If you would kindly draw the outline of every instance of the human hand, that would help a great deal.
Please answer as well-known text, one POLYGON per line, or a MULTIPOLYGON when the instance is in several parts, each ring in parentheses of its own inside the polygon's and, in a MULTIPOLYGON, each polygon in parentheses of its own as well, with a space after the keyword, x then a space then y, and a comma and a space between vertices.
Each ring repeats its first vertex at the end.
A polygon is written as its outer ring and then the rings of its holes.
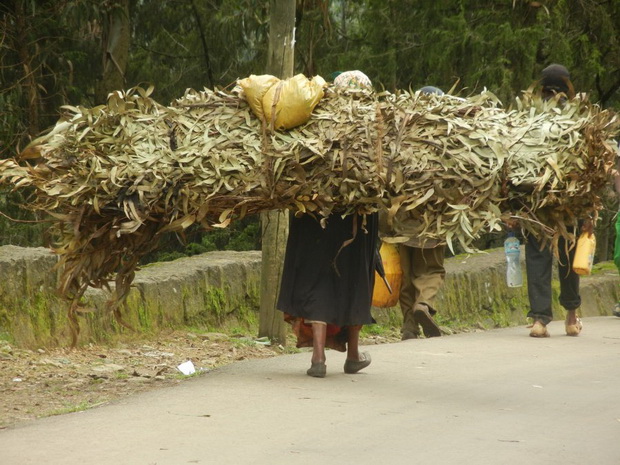
POLYGON ((594 223, 591 218, 587 218, 583 223, 581 228, 581 232, 583 233, 587 233, 588 235, 592 235, 594 232, 594 223))
POLYGON ((508 230, 515 230, 519 228, 519 220, 516 218, 512 216, 507 216, 509 217, 503 217, 502 220, 504 222, 505 226, 508 230))

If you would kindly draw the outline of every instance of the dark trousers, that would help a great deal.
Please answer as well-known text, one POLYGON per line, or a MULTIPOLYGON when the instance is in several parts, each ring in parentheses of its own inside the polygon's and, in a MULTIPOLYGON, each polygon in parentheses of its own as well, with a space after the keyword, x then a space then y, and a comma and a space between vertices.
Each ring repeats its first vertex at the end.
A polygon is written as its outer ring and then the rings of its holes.
MULTIPOLYGON (((546 324, 553 320, 552 305, 552 288, 551 284, 552 279, 553 254, 549 246, 540 251, 540 246, 536 238, 531 235, 527 235, 525 249, 527 281, 530 310, 527 316, 546 324)), ((581 298, 579 294, 579 276, 571 269, 576 249, 575 244, 568 244, 564 238, 560 238, 558 245, 558 265, 560 288, 559 302, 567 310, 576 310, 581 304, 581 298), (571 250, 566 251, 567 245, 572 246, 571 250)))

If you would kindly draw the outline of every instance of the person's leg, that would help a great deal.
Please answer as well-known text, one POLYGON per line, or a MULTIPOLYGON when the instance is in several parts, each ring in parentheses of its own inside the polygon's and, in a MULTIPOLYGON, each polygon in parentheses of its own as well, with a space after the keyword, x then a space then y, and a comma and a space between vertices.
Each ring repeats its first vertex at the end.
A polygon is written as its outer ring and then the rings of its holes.
POLYGON ((313 363, 324 362, 326 361, 325 350, 325 343, 326 339, 327 327, 326 323, 320 322, 312 322, 313 342, 313 350, 311 362, 313 363))
POLYGON ((402 273, 402 282, 399 297, 399 303, 403 317, 403 323, 401 331, 403 340, 415 338, 419 337, 419 329, 414 317, 414 307, 417 297, 417 290, 413 284, 414 272, 412 265, 412 254, 413 248, 405 245, 398 246, 402 273))
POLYGON ((547 246, 541 250, 538 242, 533 235, 527 235, 525 248, 528 297, 530 305, 530 309, 527 316, 533 319, 534 323, 530 335, 534 337, 543 337, 548 336, 546 326, 553 318, 551 303, 551 285, 553 258, 551 251, 547 246))
POLYGON ((355 361, 359 360, 359 334, 361 330, 361 326, 349 326, 348 329, 347 352, 347 359, 353 360, 355 361))
POLYGON ((576 250, 575 244, 568 244, 563 237, 558 242, 558 270, 560 285, 560 291, 559 302, 567 311, 565 323, 566 333, 571 336, 575 336, 579 334, 582 328, 582 324, 577 315, 577 311, 581 304, 581 298, 579 292, 580 279, 578 274, 573 271, 572 266, 576 250), (572 246, 571 250, 567 250, 567 246, 572 246))
POLYGON ((431 310, 431 314, 435 315, 436 311, 432 306, 432 303, 444 281, 446 272, 444 267, 445 251, 445 245, 439 245, 433 248, 422 248, 416 249, 414 261, 414 268, 416 271, 414 281, 414 285, 417 290, 417 303, 421 303, 427 305, 431 310))
POLYGON ((371 362, 371 357, 367 352, 359 353, 359 336, 362 326, 349 326, 348 329, 347 352, 347 357, 344 366, 344 373, 353 374, 368 366, 371 362))
POLYGON ((326 373, 326 367, 325 363, 326 359, 325 350, 325 344, 327 332, 327 327, 326 323, 313 321, 312 323, 313 341, 313 349, 311 361, 311 367, 307 371, 307 375, 315 377, 324 377, 326 373))
POLYGON ((441 336, 441 332, 438 326, 434 321, 432 317, 436 312, 431 303, 437 294, 445 278, 444 258, 445 254, 445 246, 438 246, 434 248, 414 248, 412 256, 413 281, 413 285, 416 290, 417 299, 414 305, 414 318, 415 323, 420 325, 426 337, 434 337, 441 336))

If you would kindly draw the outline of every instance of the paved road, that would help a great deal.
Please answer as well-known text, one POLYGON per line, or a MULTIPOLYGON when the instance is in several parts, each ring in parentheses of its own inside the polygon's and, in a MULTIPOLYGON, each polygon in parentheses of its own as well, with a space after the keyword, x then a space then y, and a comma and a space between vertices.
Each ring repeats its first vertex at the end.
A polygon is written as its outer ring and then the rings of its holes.
POLYGON ((585 330, 579 338, 564 337, 562 321, 550 324, 551 339, 530 339, 523 327, 464 334, 370 347, 374 363, 364 372, 353 376, 342 373, 344 353, 328 352, 328 377, 319 380, 304 375, 310 359, 308 353, 237 363, 176 386, 136 396, 88 411, 44 419, 0 432, 0 465, 69 465, 284 464, 387 464, 620 465, 620 317, 585 318, 585 330))

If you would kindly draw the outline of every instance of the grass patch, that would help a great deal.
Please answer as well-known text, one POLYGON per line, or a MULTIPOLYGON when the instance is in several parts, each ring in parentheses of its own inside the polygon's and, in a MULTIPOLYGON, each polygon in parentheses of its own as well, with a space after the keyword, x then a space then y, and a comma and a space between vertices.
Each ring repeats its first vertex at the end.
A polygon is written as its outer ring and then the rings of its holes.
POLYGON ((604 262, 600 262, 594 265, 593 266, 592 270, 592 274, 594 274, 612 271, 614 272, 618 272, 618 270, 613 261, 608 261, 604 262))
POLYGON ((47 416, 53 416, 60 415, 88 410, 88 409, 99 406, 104 404, 106 402, 101 402, 92 404, 88 401, 83 401, 78 404, 70 405, 50 412, 47 416))

